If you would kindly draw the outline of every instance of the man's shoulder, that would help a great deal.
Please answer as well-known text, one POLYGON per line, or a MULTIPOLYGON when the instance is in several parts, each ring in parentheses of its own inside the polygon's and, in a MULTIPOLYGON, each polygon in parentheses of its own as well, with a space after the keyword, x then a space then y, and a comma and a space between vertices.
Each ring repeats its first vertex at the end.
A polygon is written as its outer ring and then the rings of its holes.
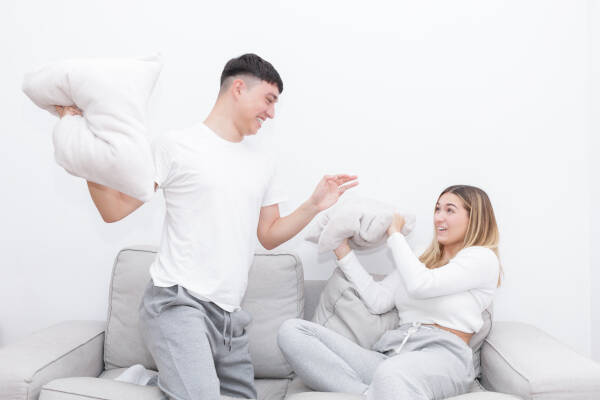
POLYGON ((153 143, 154 146, 159 146, 164 148, 168 148, 178 143, 185 142, 191 135, 201 133, 201 127, 198 124, 183 128, 178 128, 165 131, 161 132, 154 138, 153 143))

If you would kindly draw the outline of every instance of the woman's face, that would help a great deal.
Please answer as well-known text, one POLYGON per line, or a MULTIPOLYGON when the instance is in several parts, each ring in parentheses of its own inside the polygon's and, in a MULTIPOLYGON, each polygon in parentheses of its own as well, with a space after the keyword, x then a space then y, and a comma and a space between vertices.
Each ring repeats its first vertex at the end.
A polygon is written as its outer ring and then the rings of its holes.
POLYGON ((439 199, 434 214, 434 224, 437 241, 444 246, 450 246, 458 244, 463 245, 469 222, 469 215, 461 199, 456 195, 452 193, 445 193, 439 199))

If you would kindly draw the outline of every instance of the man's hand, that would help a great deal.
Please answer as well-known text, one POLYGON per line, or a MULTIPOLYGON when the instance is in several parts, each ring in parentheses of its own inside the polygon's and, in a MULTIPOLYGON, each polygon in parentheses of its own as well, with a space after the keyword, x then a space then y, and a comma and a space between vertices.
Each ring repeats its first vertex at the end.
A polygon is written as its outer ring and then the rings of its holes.
POLYGON ((401 232, 401 231, 404 226, 406 222, 404 217, 396 213, 395 213, 391 224, 387 231, 388 236, 390 236, 395 233, 397 232, 401 232))
POLYGON ((317 186, 310 198, 309 201, 319 212, 324 210, 335 204, 341 195, 347 190, 358 185, 357 176, 345 175, 328 175, 324 176, 317 186))
POLYGON ((66 115, 77 115, 82 116, 82 112, 78 107, 74 106, 60 106, 56 105, 54 106, 60 118, 62 118, 66 115))

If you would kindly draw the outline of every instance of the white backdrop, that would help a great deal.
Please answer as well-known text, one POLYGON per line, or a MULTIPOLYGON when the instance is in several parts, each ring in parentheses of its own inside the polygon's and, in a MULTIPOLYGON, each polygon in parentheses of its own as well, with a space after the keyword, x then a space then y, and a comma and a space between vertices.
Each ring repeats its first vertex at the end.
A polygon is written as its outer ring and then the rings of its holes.
MULTIPOLYGON (((593 156, 591 105, 591 29, 590 2, 567 0, 369 2, 369 9, 349 2, 174 2, 105 2, 5 0, 0 18, 0 37, 3 55, 0 65, 0 107, 4 129, 0 174, 2 184, 0 245, 3 278, 0 282, 0 345, 10 343, 33 331, 65 319, 105 319, 109 281, 114 254, 125 245, 140 243, 158 243, 164 208, 160 195, 124 220, 114 224, 103 224, 90 199, 84 182, 67 174, 54 163, 50 136, 54 117, 34 107, 19 90, 24 72, 44 62, 70 57, 143 56, 160 50, 166 62, 150 108, 152 134, 203 120, 215 100, 221 68, 229 58, 252 51, 274 63, 285 84, 275 120, 267 122, 254 141, 272 150, 291 200, 281 207, 286 214, 306 199, 323 173, 358 173, 361 184, 353 193, 394 202, 418 215, 418 228, 410 240, 416 246, 426 245, 432 236, 432 208, 439 192, 449 184, 463 183, 481 186, 492 198, 502 235, 501 251, 506 280, 496 300, 496 319, 520 320, 539 326, 583 354, 592 354, 592 315, 600 310, 598 297, 592 302, 591 286, 600 289, 600 277, 591 273, 593 236, 590 173, 598 168, 593 156)), ((332 255, 317 256, 315 247, 297 238, 280 247, 300 252, 308 278, 327 278, 334 267, 332 255)), ((387 272, 393 267, 385 250, 378 250, 360 256, 372 272, 387 272)))
POLYGON ((600 160, 597 153, 600 149, 600 66, 600 2, 595 0, 590 3, 589 22, 591 37, 590 47, 591 51, 591 86, 591 97, 590 120, 591 124, 589 153, 590 161, 590 181, 592 193, 591 212, 591 267, 592 274, 591 279, 592 285, 591 289, 592 303, 591 311, 592 335, 592 357, 600 362, 600 253, 594 250, 600 241, 600 210, 598 206, 600 202, 600 160))

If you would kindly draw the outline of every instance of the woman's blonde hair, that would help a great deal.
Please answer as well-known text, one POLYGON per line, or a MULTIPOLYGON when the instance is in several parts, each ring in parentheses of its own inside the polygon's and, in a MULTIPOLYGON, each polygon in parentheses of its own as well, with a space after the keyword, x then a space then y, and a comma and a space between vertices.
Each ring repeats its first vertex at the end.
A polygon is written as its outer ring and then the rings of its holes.
MULTIPOLYGON (((459 197, 469 215, 468 227, 464 239, 463 248, 473 246, 481 246, 489 248, 498 256, 499 233, 494 212, 488 196, 484 191, 476 187, 465 185, 455 185, 447 188, 441 193, 437 200, 446 193, 452 193, 459 197)), ((434 237, 431 244, 419 258, 428 268, 436 268, 442 266, 443 247, 437 240, 434 233, 434 237)), ((502 274, 502 267, 500 267, 500 275, 498 281, 498 286, 500 286, 502 274)))

